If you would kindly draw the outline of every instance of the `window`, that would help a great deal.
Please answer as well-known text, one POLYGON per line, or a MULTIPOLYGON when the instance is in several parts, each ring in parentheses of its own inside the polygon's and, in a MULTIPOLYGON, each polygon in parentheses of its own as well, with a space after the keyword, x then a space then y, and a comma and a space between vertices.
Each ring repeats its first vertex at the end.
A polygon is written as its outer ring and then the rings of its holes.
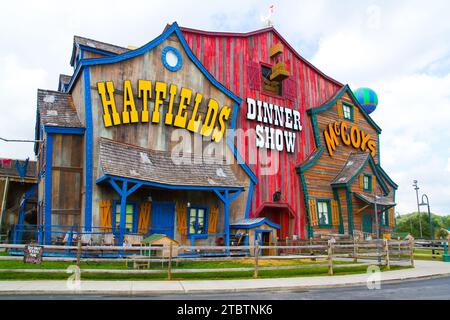
POLYGON ((371 192, 372 186, 372 176, 368 174, 364 174, 363 179, 363 190, 367 192, 371 192))
POLYGON ((326 227, 331 226, 331 212, 330 201, 328 200, 318 200, 317 203, 318 210, 317 213, 318 213, 319 227, 326 227))
POLYGON ((348 105, 346 104, 342 104, 342 107, 344 119, 346 119, 352 121, 353 121, 353 106, 348 105))
POLYGON ((190 235, 197 234, 207 234, 207 211, 205 207, 189 207, 188 209, 189 227, 189 233, 190 235))
POLYGON ((263 92, 275 95, 282 96, 282 81, 270 80, 270 76, 272 75, 272 71, 271 67, 263 65, 261 65, 262 81, 262 90, 263 92))
POLYGON ((388 226, 389 224, 389 219, 388 219, 389 217, 387 212, 385 211, 383 211, 380 216, 380 220, 381 226, 388 226))
MULTIPOLYGON (((137 213, 136 204, 131 202, 127 202, 126 205, 126 211, 125 226, 126 232, 134 232, 136 231, 136 227, 137 219, 136 220, 137 213)), ((113 209, 114 207, 113 220, 114 218, 113 224, 116 232, 120 232, 120 216, 121 206, 120 201, 114 201, 114 204, 113 209)))

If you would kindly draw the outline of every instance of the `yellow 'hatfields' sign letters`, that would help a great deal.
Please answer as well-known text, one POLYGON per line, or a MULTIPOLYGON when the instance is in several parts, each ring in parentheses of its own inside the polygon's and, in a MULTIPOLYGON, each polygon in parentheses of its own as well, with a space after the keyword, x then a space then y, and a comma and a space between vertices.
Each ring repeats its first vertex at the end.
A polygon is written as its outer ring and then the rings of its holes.
POLYGON ((226 126, 226 122, 229 118, 231 113, 231 108, 224 106, 220 109, 218 102, 210 97, 207 103, 207 109, 205 119, 198 113, 199 107, 203 100, 203 93, 196 93, 194 97, 192 90, 182 87, 179 91, 176 85, 158 81, 154 83, 149 80, 138 80, 137 89, 137 97, 142 100, 142 110, 137 110, 132 88, 131 81, 125 80, 123 86, 123 111, 121 116, 117 111, 114 95, 115 88, 112 81, 102 82, 97 83, 98 92, 101 98, 103 109, 103 119, 105 127, 131 123, 147 123, 151 122, 156 124, 162 121, 167 125, 183 128, 195 133, 199 133, 204 136, 210 136, 213 141, 219 142, 223 137, 226 126), (176 112, 174 109, 175 98, 179 94, 179 101, 176 112), (168 98, 168 109, 163 111, 161 107, 168 98), (149 101, 154 101, 154 106, 153 110, 149 110, 149 101), (188 120, 188 108, 192 108, 191 114, 188 120))
POLYGON ((336 122, 328 124, 328 129, 324 131, 324 137, 327 149, 331 157, 339 144, 339 139, 342 140, 343 144, 347 146, 351 146, 356 149, 359 149, 363 151, 369 151, 374 158, 376 151, 376 146, 375 141, 371 140, 371 135, 360 129, 356 126, 352 126, 350 127, 348 123, 344 121, 340 123, 336 122))

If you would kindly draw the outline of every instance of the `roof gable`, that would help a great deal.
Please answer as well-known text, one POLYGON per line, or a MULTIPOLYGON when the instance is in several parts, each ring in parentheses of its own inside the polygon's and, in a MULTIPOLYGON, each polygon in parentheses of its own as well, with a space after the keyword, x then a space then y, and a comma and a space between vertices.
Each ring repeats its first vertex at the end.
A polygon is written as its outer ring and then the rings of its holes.
POLYGON ((381 129, 364 109, 360 104, 356 98, 348 85, 346 85, 341 89, 331 98, 324 104, 318 107, 311 108, 306 111, 310 115, 314 115, 325 111, 336 104, 337 100, 339 100, 346 92, 353 102, 355 106, 359 109, 360 112, 377 133, 380 134, 382 130, 381 129))
POLYGON ((273 26, 268 27, 253 31, 244 33, 230 32, 219 32, 207 31, 189 28, 184 27, 180 27, 182 32, 191 33, 208 36, 227 37, 244 38, 248 38, 257 35, 270 32, 276 35, 280 40, 293 54, 296 57, 316 72, 321 76, 337 85, 337 86, 341 87, 344 85, 332 78, 326 75, 297 52, 273 26))

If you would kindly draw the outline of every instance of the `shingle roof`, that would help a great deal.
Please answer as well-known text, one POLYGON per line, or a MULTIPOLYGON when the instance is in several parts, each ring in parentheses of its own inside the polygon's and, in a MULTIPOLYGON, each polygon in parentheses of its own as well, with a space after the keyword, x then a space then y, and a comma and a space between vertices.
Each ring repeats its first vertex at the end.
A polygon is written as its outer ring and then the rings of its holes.
POLYGON ((106 43, 91 39, 78 36, 74 36, 74 43, 77 44, 108 52, 117 54, 121 54, 131 50, 126 48, 106 43))
POLYGON ((338 184, 345 184, 349 182, 362 168, 366 163, 369 156, 369 152, 363 152, 359 153, 351 153, 346 163, 339 173, 334 179, 331 184, 333 185, 338 184))
POLYGON ((252 218, 242 219, 238 221, 231 223, 230 222, 230 227, 233 228, 241 228, 243 229, 252 228, 256 227, 265 223, 266 224, 272 227, 276 228, 280 228, 280 226, 275 224, 271 222, 265 217, 258 217, 256 218, 252 218))
MULTIPOLYGON (((0 176, 6 177, 20 178, 19 172, 18 172, 16 168, 16 164, 17 160, 22 166, 25 160, 21 160, 11 159, 10 163, 6 165, 4 164, 0 164, 0 176)), ((37 178, 37 166, 36 161, 31 161, 30 159, 27 169, 25 179, 36 178, 37 178)))
POLYGON ((54 91, 38 89, 38 110, 42 125, 62 127, 80 128, 83 127, 79 119, 74 106, 71 94, 54 91))
POLYGON ((100 152, 99 161, 104 174, 175 186, 197 186, 218 187, 242 187, 244 186, 236 177, 231 168, 231 166, 225 163, 205 163, 205 161, 190 161, 190 163, 185 163, 175 164, 169 152, 145 149, 137 146, 118 142, 104 138, 99 138, 100 152))
MULTIPOLYGON (((375 199, 374 196, 370 195, 361 194, 359 193, 355 193, 355 196, 365 202, 369 204, 373 204, 375 203, 375 199)), ((376 200, 377 205, 391 206, 395 206, 396 204, 388 199, 384 197, 381 197, 376 200)))

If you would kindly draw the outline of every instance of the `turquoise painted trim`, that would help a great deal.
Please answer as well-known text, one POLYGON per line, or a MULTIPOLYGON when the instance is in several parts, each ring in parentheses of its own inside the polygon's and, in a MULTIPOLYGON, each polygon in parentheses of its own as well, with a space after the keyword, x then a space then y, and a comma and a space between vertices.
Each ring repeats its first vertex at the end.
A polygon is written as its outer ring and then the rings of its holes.
POLYGON ((84 135, 86 129, 82 128, 60 127, 54 126, 44 126, 44 130, 46 133, 59 134, 67 134, 80 135, 84 135))
POLYGON ((349 122, 354 122, 354 106, 350 104, 343 101, 342 103, 342 107, 343 119, 346 120, 351 121, 349 122), (344 106, 349 107, 350 109, 350 119, 345 117, 344 106))
POLYGON ((347 186, 346 189, 347 206, 348 222, 348 229, 349 235, 351 235, 353 236, 354 227, 353 214, 353 209, 352 198, 353 194, 350 189, 350 186, 347 186))
POLYGON ((390 178, 381 166, 382 165, 377 164, 376 166, 378 170, 381 175, 388 183, 389 184, 396 190, 398 189, 398 185, 390 178))
POLYGON ((311 117, 311 121, 313 130, 314 139, 316 147, 317 148, 321 147, 322 145, 320 138, 320 135, 318 127, 317 118, 316 114, 313 113, 311 117))
POLYGON ((307 111, 308 114, 311 115, 315 114, 320 113, 327 110, 331 107, 336 104, 337 100, 341 98, 343 94, 347 92, 354 103, 369 123, 375 130, 378 134, 380 134, 382 130, 381 129, 374 121, 370 116, 363 108, 358 101, 351 90, 350 89, 348 85, 345 85, 333 98, 320 107, 309 109, 307 111))
POLYGON ((86 125, 85 146, 85 203, 85 212, 84 219, 85 231, 91 231, 92 227, 92 197, 93 187, 92 185, 93 179, 93 126, 92 111, 90 82, 90 68, 88 67, 84 69, 84 86, 85 108, 85 121, 86 125))
POLYGON ((337 189, 333 188, 333 192, 334 200, 336 200, 338 204, 339 218, 340 221, 339 226, 339 234, 345 234, 344 224, 340 201, 337 189))
POLYGON ((369 155, 365 162, 361 167, 359 171, 345 184, 337 184, 333 186, 350 186, 355 180, 362 172, 365 168, 367 164, 368 161, 377 179, 378 184, 382 187, 384 194, 385 195, 389 194, 389 190, 384 182, 381 178, 379 174, 375 163, 371 155, 369 155))
POLYGON ((324 151, 324 147, 322 146, 320 146, 313 158, 297 167, 296 169, 297 173, 301 173, 306 171, 312 166, 319 160, 321 156, 324 151))
MULTIPOLYGON (((380 208, 383 207, 386 209, 386 208, 388 209, 396 205, 387 205, 377 204, 380 208)), ((355 197, 367 203, 367 200, 362 197, 357 193, 355 193, 355 197)))
POLYGON ((45 167, 46 165, 45 172, 45 200, 44 204, 45 208, 45 244, 51 244, 52 207, 52 168, 53 162, 52 164, 53 156, 53 135, 47 133, 45 167))
POLYGON ((307 221, 308 226, 307 227, 307 232, 308 236, 310 239, 314 237, 314 232, 311 223, 309 208, 309 198, 306 181, 305 177, 303 172, 300 172, 300 179, 305 205, 305 206, 307 221))
POLYGON ((319 220, 318 228, 331 228, 333 227, 332 222, 331 202, 331 200, 327 198, 316 198, 316 203, 317 213, 319 220), (319 211, 319 202, 325 202, 327 205, 327 212, 329 224, 320 224, 319 211))
POLYGON ((365 172, 364 176, 364 180, 366 177, 368 181, 368 186, 369 187, 365 188, 365 181, 363 181, 363 191, 368 192, 372 192, 372 175, 370 174, 366 174, 365 172))
POLYGON ((377 152, 378 164, 382 163, 379 161, 381 161, 380 158, 381 160, 380 155, 380 138, 378 134, 377 137, 377 152))

